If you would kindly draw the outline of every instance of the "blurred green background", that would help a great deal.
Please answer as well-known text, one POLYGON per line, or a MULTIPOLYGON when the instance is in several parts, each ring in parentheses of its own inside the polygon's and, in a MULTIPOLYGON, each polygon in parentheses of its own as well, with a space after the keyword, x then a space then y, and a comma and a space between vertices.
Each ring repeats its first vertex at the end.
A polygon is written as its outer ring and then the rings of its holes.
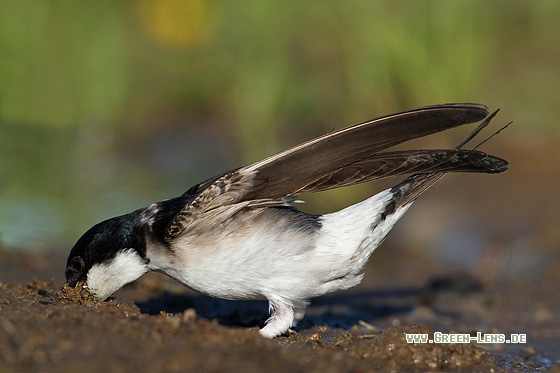
MULTIPOLYGON (((550 149, 541 159, 558 162, 560 70, 560 1, 309 1, 305 2, 176 0, 146 1, 0 1, 0 246, 13 250, 69 249, 81 234, 98 221, 180 194, 193 184, 222 171, 248 163, 325 132, 396 111, 443 102, 479 102, 502 110, 496 121, 503 124, 513 119, 515 125, 484 148, 513 162, 509 183, 530 177, 514 170, 516 158, 532 170, 545 168, 530 165, 532 155, 550 149)), ((387 184, 380 183, 314 196, 304 209, 326 212, 363 199, 387 184)), ((499 221, 507 214, 520 214, 507 206, 516 199, 500 200, 500 194, 484 191, 485 177, 462 175, 459 181, 473 177, 480 194, 491 193, 492 221, 499 221)), ((443 134, 421 145, 453 146, 468 129, 443 134)), ((532 229, 531 222, 505 219, 502 230, 532 229)), ((463 192, 455 192, 453 199, 460 200, 463 192)), ((552 215, 559 210, 549 206, 552 215)))

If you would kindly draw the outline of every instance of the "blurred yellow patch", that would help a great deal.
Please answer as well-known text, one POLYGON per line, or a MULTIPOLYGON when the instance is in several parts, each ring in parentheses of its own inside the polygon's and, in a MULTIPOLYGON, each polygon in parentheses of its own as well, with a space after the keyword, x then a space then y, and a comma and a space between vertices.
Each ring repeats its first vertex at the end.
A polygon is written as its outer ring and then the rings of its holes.
POLYGON ((209 36, 212 26, 209 17, 208 9, 203 0, 146 0, 138 3, 138 8, 139 14, 142 24, 145 29, 154 39, 163 44, 175 47, 186 47, 195 46, 202 43, 209 36))

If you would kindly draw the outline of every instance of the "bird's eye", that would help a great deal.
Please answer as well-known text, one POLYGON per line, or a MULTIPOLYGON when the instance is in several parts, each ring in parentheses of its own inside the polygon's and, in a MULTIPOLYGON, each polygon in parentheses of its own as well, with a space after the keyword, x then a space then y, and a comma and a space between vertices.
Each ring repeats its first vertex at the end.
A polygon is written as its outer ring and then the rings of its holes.
POLYGON ((82 258, 78 256, 78 257, 73 258, 71 262, 71 267, 74 272, 79 273, 83 271, 85 264, 82 258))

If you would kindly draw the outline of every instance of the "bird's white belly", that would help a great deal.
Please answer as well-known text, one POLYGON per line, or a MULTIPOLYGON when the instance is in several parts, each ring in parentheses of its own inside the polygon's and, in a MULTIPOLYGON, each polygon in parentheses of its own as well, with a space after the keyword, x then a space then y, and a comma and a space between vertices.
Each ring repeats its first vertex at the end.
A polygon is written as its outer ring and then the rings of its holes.
POLYGON ((262 209, 252 212, 245 212, 242 219, 235 219, 202 235, 186 235, 177 239, 172 246, 175 256, 172 262, 158 263, 152 259, 153 268, 169 275, 190 288, 215 297, 230 299, 254 299, 279 294, 291 299, 309 299, 329 292, 348 288, 357 285, 362 279, 361 271, 371 254, 409 206, 402 207, 383 220, 381 214, 392 197, 392 192, 386 190, 364 201, 337 212, 321 216, 314 226, 304 215, 271 209, 262 209))

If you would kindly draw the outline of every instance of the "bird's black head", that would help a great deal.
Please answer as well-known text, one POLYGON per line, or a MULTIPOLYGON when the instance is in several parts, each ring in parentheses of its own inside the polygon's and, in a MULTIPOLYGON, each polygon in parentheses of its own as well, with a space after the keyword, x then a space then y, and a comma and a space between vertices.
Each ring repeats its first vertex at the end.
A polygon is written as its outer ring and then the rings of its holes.
POLYGON ((104 299, 126 284, 138 278, 147 271, 145 229, 142 223, 141 209, 132 213, 106 220, 89 229, 77 242, 72 249, 68 258, 65 273, 66 280, 72 286, 79 284, 86 284, 94 296, 99 299, 104 299))

